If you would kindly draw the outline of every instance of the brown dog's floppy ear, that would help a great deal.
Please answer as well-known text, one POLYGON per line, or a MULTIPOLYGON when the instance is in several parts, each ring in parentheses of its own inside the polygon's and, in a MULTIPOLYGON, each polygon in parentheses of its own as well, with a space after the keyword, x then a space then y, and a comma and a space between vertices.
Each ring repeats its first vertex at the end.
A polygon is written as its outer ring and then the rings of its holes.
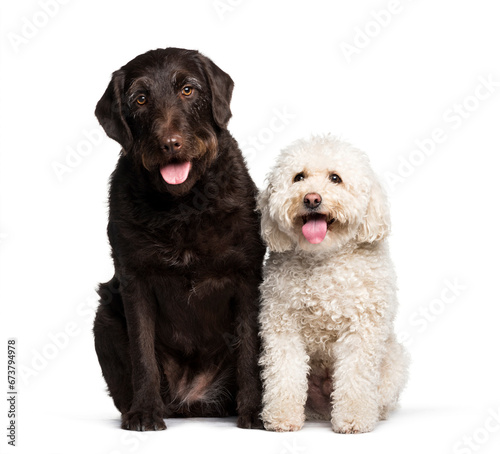
POLYGON ((284 252, 292 249, 293 245, 291 240, 287 234, 279 229, 279 227, 271 212, 271 195, 273 191, 271 183, 269 183, 266 189, 261 192, 260 193, 257 199, 257 209, 261 214, 261 236, 272 252, 284 252))
POLYGON ((362 243, 365 242, 372 243, 384 239, 390 232, 390 219, 388 201, 384 190, 379 182, 375 179, 371 188, 370 197, 366 213, 358 232, 358 242, 362 243))
POLYGON ((119 70, 113 73, 112 78, 105 92, 99 101, 96 106, 95 113, 96 117, 108 136, 121 144, 125 152, 129 149, 132 143, 132 134, 125 120, 123 113, 122 99, 124 90, 124 83, 125 77, 123 71, 119 70))
POLYGON ((232 115, 230 108, 230 104, 234 83, 230 76, 219 68, 219 67, 208 58, 199 53, 199 55, 209 81, 212 97, 212 110, 214 119, 218 126, 225 129, 232 115))

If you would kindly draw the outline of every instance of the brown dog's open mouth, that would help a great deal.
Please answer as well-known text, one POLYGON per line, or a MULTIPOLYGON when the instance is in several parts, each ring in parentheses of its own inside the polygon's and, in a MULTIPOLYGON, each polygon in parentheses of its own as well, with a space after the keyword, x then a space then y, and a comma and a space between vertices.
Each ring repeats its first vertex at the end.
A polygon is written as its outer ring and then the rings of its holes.
POLYGON ((322 242, 326 236, 328 228, 335 220, 335 218, 328 219, 327 215, 319 213, 313 213, 302 216, 303 224, 302 228, 302 232, 307 241, 312 244, 318 244, 322 242))
POLYGON ((176 185, 184 183, 188 177, 192 166, 190 160, 185 162, 173 163, 164 166, 159 170, 162 176, 166 183, 176 185))

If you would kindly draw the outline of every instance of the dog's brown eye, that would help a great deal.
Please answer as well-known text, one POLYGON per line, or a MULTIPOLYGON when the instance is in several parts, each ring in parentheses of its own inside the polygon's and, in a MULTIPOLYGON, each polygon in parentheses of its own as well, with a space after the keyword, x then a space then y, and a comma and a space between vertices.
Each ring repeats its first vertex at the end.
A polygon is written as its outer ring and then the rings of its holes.
POLYGON ((140 105, 144 105, 145 104, 147 100, 145 96, 143 95, 141 95, 136 98, 136 103, 140 105))
POLYGON ((305 179, 305 176, 303 172, 298 173, 296 176, 295 176, 293 181, 296 182, 297 182, 301 181, 305 179))
POLYGON ((184 86, 182 89, 182 94, 185 96, 190 96, 193 92, 193 88, 189 86, 184 86))
POLYGON ((342 181, 342 179, 336 174, 331 174, 330 176, 330 180, 334 183, 341 183, 342 181))

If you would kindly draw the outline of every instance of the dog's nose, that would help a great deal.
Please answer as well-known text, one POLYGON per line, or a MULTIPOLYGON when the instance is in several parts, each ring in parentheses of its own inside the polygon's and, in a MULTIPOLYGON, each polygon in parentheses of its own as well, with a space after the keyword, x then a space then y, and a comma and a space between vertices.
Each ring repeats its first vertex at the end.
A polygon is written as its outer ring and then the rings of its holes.
POLYGON ((305 195, 304 200, 304 205, 308 208, 312 209, 316 208, 321 204, 322 200, 321 196, 319 194, 315 193, 309 193, 305 195))
POLYGON ((166 137, 164 145, 164 148, 168 153, 179 152, 183 145, 182 137, 180 135, 174 134, 167 137, 166 137))

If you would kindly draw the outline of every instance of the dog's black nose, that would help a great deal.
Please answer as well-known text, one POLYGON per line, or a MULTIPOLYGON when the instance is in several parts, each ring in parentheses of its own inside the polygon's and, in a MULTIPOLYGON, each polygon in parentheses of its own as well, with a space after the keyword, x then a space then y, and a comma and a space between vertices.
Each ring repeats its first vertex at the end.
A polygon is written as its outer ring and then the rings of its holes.
POLYGON ((169 136, 165 139, 164 148, 168 153, 172 153, 180 151, 183 145, 182 137, 180 135, 174 134, 169 136))
POLYGON ((304 200, 304 205, 308 208, 312 209, 316 208, 321 204, 322 200, 321 196, 319 194, 315 193, 309 193, 305 195, 304 200))

